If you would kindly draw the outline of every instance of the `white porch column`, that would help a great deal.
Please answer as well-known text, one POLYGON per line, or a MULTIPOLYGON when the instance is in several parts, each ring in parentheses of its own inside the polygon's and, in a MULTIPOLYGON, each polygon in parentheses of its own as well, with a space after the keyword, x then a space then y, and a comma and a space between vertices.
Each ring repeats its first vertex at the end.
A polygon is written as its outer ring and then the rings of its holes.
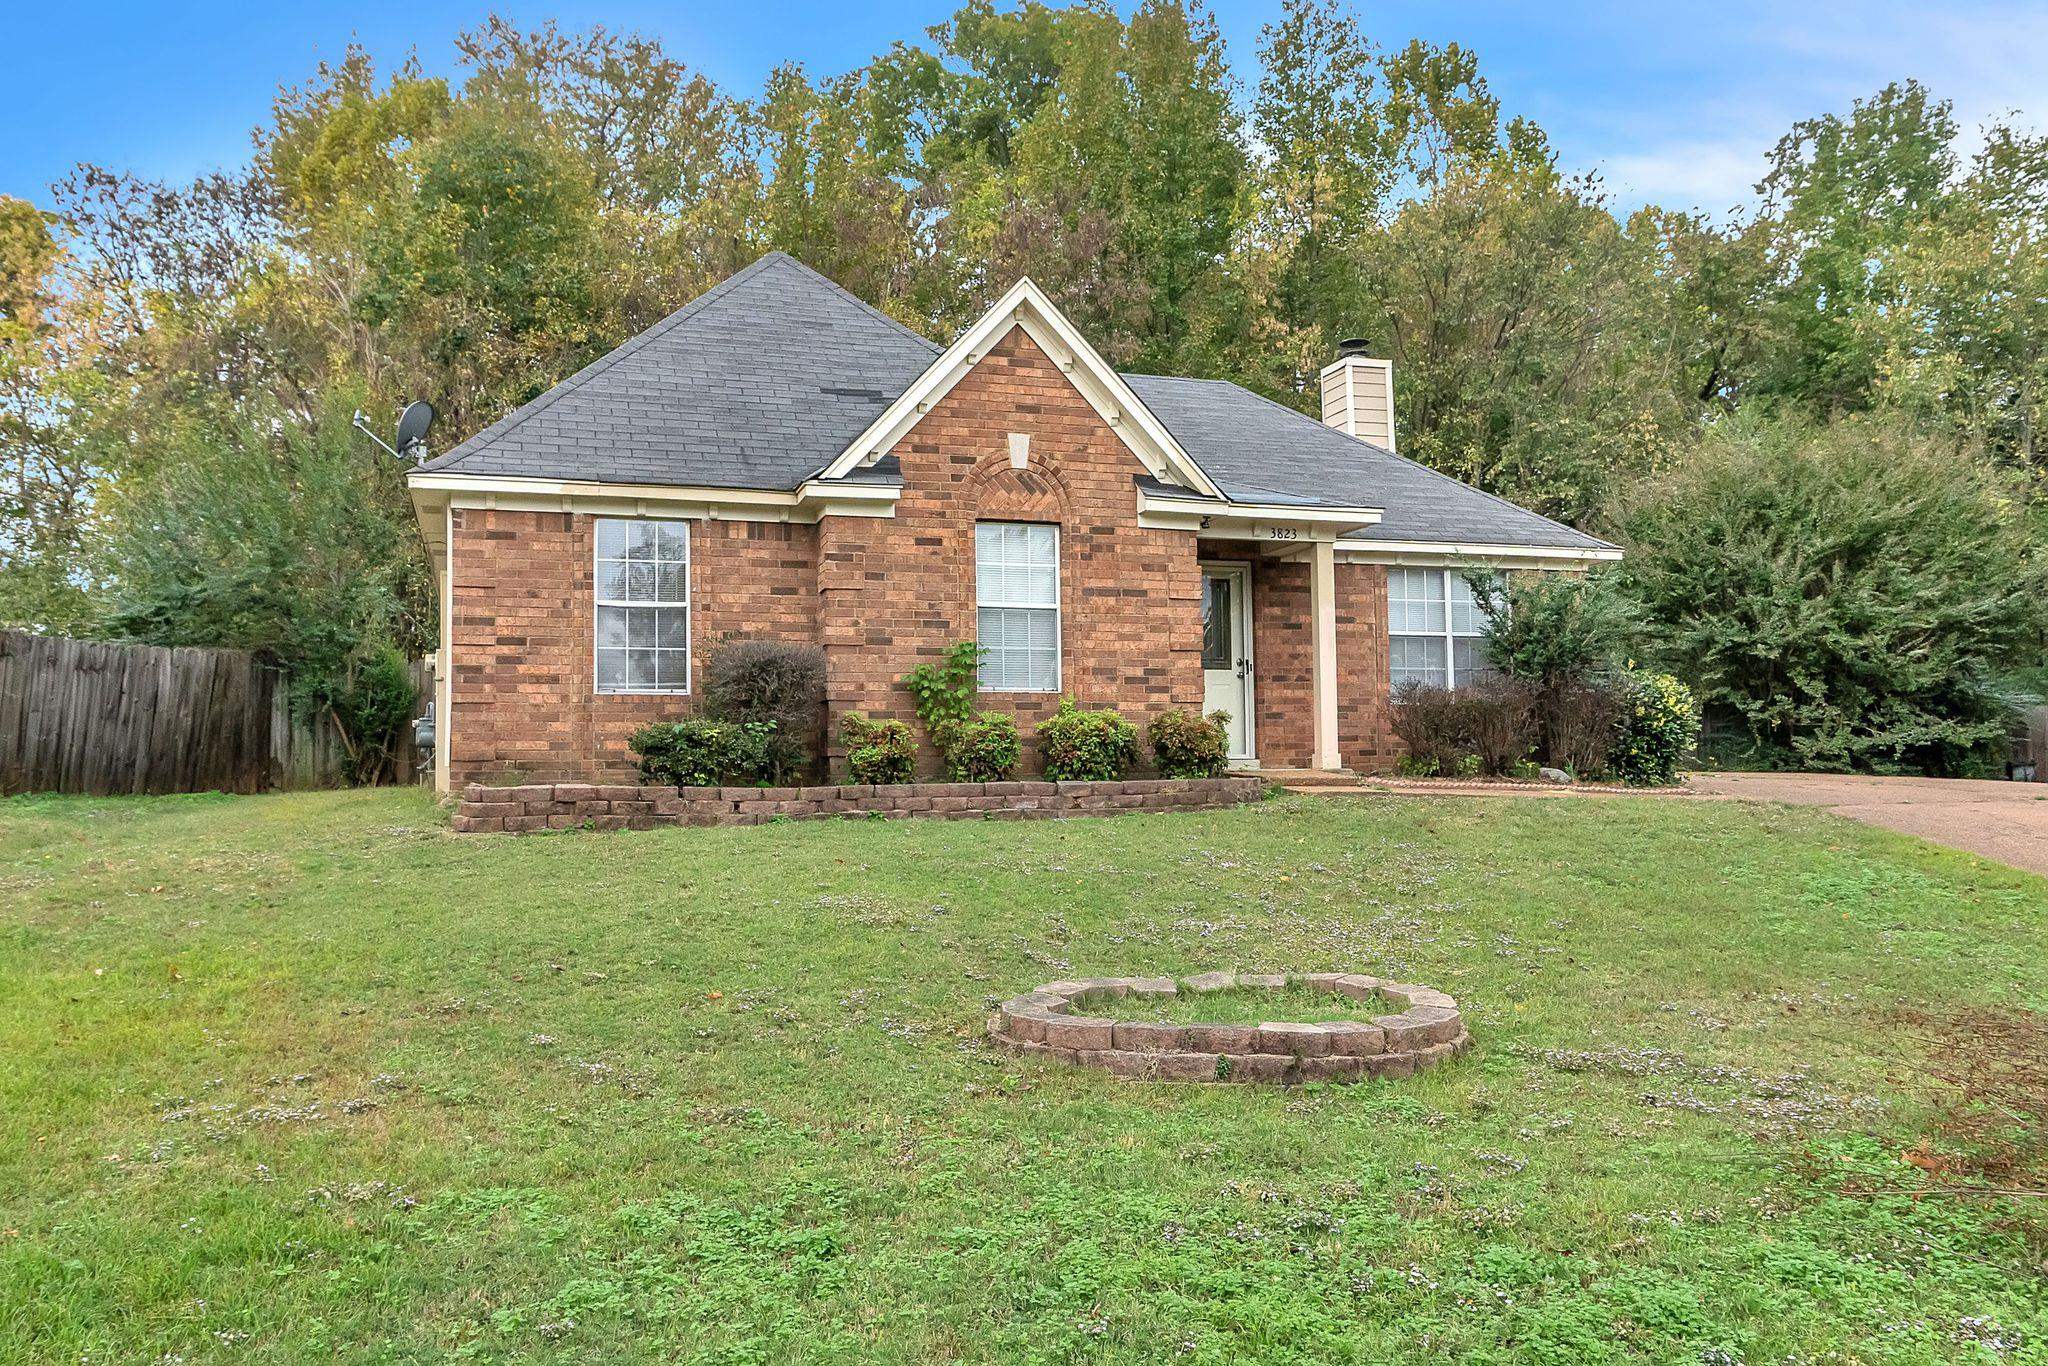
POLYGON ((1333 771, 1342 767, 1339 742, 1337 692, 1335 542, 1319 540, 1312 543, 1310 553, 1310 613, 1311 617, 1314 731, 1313 768, 1333 771))

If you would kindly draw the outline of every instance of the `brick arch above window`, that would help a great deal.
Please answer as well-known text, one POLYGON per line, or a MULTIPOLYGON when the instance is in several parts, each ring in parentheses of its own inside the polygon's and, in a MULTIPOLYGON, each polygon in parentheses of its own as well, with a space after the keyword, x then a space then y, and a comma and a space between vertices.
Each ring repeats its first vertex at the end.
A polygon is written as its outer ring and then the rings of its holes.
POLYGON ((1073 499, 1066 482, 1057 469, 1039 463, 1035 453, 1033 463, 1021 470, 1013 467, 1006 452, 986 458, 977 464, 968 475, 963 488, 966 505, 978 520, 1065 521, 1070 513, 1073 499))

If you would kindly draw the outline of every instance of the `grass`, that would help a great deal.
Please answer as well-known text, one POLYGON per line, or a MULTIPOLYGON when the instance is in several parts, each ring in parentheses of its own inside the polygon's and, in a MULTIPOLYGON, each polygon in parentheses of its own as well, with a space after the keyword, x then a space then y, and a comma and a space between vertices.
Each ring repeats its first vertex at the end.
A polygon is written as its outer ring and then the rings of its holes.
POLYGON ((1132 996, 1113 1001, 1088 1002, 1073 1011, 1119 1019, 1177 1024, 1259 1024, 1269 1022, 1313 1023, 1350 1020, 1369 1021, 1376 1016, 1399 1012, 1392 1002, 1376 992, 1368 999, 1347 997, 1304 985, 1293 984, 1280 988, 1237 987, 1199 994, 1185 991, 1175 996, 1132 996))
POLYGON ((429 799, 406 791, 244 797, 0 802, 0 1361, 1339 1361, 2032 1362, 2048 1360, 2048 1254, 2020 1220, 2041 1201, 1952 1198, 1898 1155, 1925 1132, 1929 1110, 1901 1010, 1932 1004, 2048 1008, 2048 882, 1816 812, 1660 801, 1285 799, 1242 811, 1035 824, 863 822, 515 838, 454 837, 429 799), (1467 1012, 1474 1052, 1409 1081, 1304 1089, 1145 1084, 1009 1059, 984 1041, 989 1004, 1053 978, 1209 970, 1359 970, 1448 990, 1467 1012))

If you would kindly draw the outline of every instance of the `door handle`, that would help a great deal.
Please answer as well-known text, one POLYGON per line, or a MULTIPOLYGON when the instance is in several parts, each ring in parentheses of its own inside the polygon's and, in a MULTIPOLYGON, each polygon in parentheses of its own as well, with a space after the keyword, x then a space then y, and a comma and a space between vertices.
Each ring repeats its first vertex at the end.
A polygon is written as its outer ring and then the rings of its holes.
POLYGON ((1236 673, 1241 678, 1248 678, 1250 673, 1250 662, 1248 658, 1241 657, 1237 660, 1236 673))

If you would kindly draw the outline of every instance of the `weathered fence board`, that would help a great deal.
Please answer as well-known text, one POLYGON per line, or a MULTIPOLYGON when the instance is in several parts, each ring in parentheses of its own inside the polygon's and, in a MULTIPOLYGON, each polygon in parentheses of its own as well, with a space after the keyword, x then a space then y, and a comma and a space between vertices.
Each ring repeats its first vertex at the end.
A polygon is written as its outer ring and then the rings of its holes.
MULTIPOLYGON (((348 748, 332 718, 295 716, 284 678, 247 651, 114 644, 0 631, 0 792, 159 793, 212 790, 242 792, 341 785, 349 770, 348 748)), ((402 745, 395 765, 397 782, 415 781, 419 771, 410 745, 402 745)), ((411 670, 423 698, 430 695, 426 662, 415 661, 411 670)))

